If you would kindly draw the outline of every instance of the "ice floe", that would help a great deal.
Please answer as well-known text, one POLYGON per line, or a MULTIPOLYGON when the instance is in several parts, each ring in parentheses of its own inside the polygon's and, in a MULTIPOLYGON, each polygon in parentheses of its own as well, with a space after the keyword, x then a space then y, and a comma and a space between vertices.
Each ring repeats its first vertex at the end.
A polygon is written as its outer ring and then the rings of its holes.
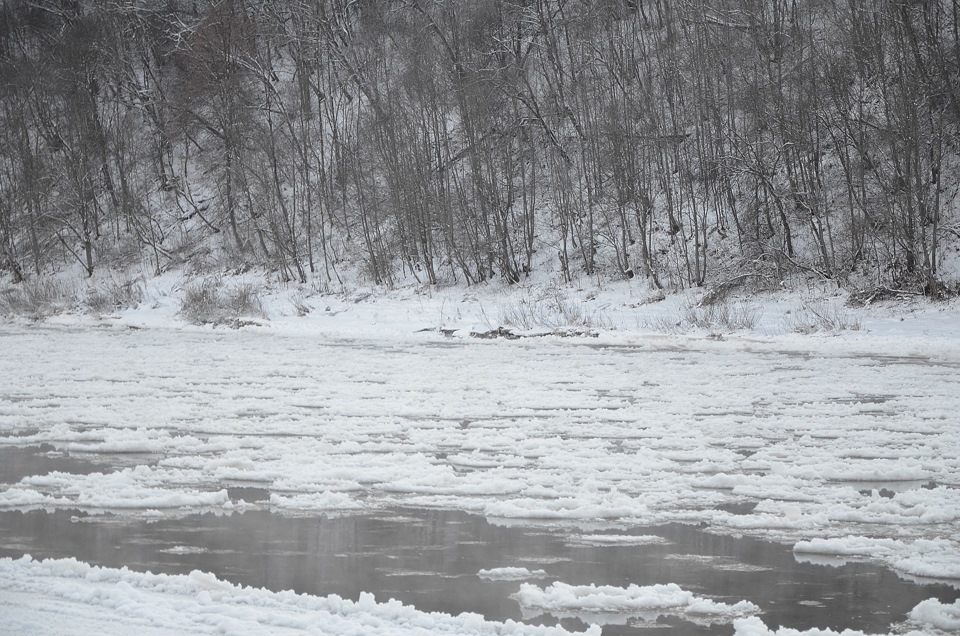
POLYGON ((543 569, 532 570, 522 567, 500 567, 480 570, 477 575, 481 578, 490 580, 511 581, 515 580, 520 581, 529 579, 545 577, 547 573, 543 569))
POLYGON ((586 622, 609 623, 623 623, 629 617, 638 617, 651 621, 662 615, 678 615, 689 619, 710 622, 729 622, 738 617, 758 613, 760 608, 748 601, 743 600, 731 605, 697 596, 675 584, 662 584, 647 586, 630 585, 626 587, 587 585, 571 585, 560 582, 555 582, 545 588, 524 582, 514 597, 529 614, 535 615, 539 612, 548 612, 556 616, 577 616, 586 622))

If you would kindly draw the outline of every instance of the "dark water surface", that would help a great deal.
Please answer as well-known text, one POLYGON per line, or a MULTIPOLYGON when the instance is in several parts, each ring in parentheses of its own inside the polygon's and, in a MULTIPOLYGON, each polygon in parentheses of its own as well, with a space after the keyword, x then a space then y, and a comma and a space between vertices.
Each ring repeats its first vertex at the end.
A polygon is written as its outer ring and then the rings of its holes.
MULTIPOLYGON (((622 586, 674 583, 696 594, 732 604, 745 599, 757 604, 768 627, 853 629, 885 633, 920 601, 932 597, 952 603, 960 592, 945 585, 916 585, 903 580, 891 571, 859 562, 836 567, 797 562, 788 546, 752 539, 713 535, 697 527, 676 524, 620 531, 616 534, 659 535, 667 542, 642 545, 590 545, 576 541, 577 532, 571 528, 494 525, 480 516, 458 511, 402 508, 339 516, 285 516, 260 509, 226 516, 203 514, 153 520, 133 519, 71 511, 0 511, 0 557, 72 557, 96 565, 166 573, 186 573, 198 569, 242 585, 320 595, 335 594, 355 600, 361 591, 372 592, 380 602, 395 598, 425 611, 474 612, 494 620, 511 619, 584 628, 579 619, 525 614, 510 596, 521 587, 518 581, 493 581, 478 577, 479 570, 514 566, 546 571, 546 576, 530 580, 543 588, 553 582, 622 586)), ((731 634, 732 625, 696 625, 676 616, 662 616, 651 621, 630 617, 625 625, 605 625, 604 634, 648 633, 665 634, 731 634)), ((3 449, 1 474, 9 480, 18 471, 38 475, 38 469, 77 470, 84 461, 26 449, 3 449)), ((231 489, 231 498, 253 502, 267 498, 269 492, 254 487, 231 489)))
POLYGON ((106 473, 111 472, 112 468, 108 465, 101 465, 93 462, 88 459, 76 458, 57 451, 52 445, 44 444, 36 447, 21 448, 13 447, 0 447, 0 485, 15 483, 27 476, 36 475, 40 476, 55 472, 62 472, 79 475, 97 472, 106 473))

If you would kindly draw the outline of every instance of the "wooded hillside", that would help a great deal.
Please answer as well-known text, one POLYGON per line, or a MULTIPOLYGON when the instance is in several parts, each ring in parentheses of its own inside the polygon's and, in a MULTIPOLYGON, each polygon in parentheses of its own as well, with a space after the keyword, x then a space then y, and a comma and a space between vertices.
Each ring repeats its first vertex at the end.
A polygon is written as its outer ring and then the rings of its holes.
POLYGON ((941 294, 954 282, 940 268, 959 243, 957 142, 960 123, 960 5, 946 0, 319 0, 6 0, 0 6, 0 264, 16 281, 77 262, 89 273, 146 259, 157 272, 211 255, 233 267, 264 266, 291 280, 337 280, 342 262, 360 263, 371 282, 388 284, 401 275, 427 282, 477 282, 497 276, 515 282, 549 260, 568 281, 572 276, 646 277, 655 285, 692 286, 745 274, 775 282, 788 270, 941 294))

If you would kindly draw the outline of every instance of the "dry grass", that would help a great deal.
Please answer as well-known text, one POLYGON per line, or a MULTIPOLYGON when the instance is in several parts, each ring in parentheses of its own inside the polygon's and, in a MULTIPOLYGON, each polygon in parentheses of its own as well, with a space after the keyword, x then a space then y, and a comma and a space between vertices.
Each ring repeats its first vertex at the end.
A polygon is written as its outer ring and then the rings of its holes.
POLYGON ((610 329, 611 323, 601 310, 591 308, 583 301, 571 299, 563 288, 554 285, 532 290, 529 295, 507 305, 502 306, 500 312, 500 324, 525 330, 542 328, 555 329, 569 327, 610 329))
POLYGON ((263 319, 267 317, 260 298, 260 288, 247 282, 226 286, 219 277, 208 277, 186 288, 181 302, 180 315, 191 324, 203 324, 240 326, 250 319, 263 319))
POLYGON ((89 288, 84 299, 83 304, 88 312, 99 315, 107 314, 122 309, 136 307, 144 300, 144 286, 142 278, 130 278, 120 279, 112 277, 108 280, 99 282, 97 286, 89 288))
POLYGON ((859 331, 862 327, 862 320, 858 314, 846 311, 843 307, 820 300, 813 300, 806 303, 799 309, 785 319, 785 326, 787 330, 797 333, 805 333, 826 332, 835 333, 843 331, 859 331))
POLYGON ((705 330, 713 333, 722 332, 731 332, 754 329, 762 316, 762 310, 757 306, 744 302, 713 299, 710 304, 690 304, 683 308, 678 315, 672 318, 658 316, 647 322, 647 326, 656 330, 671 333, 682 333, 693 330, 705 330))
POLYGON ((75 304, 75 290, 66 284, 59 281, 49 279, 26 280, 16 285, 11 286, 0 292, 0 314, 21 316, 37 320, 65 312, 75 304))

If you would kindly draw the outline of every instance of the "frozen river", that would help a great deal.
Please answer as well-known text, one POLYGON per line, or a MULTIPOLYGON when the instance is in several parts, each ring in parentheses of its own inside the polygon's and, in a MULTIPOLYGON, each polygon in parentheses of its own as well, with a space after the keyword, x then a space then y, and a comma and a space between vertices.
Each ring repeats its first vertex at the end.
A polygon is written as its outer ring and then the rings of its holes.
MULTIPOLYGON (((483 341, 423 337, 370 342, 256 331, 103 330, 2 327, 0 331, 0 504, 6 556, 75 557, 81 562, 0 560, 0 610, 14 608, 23 625, 44 625, 51 615, 85 617, 102 596, 49 589, 85 589, 113 577, 140 594, 199 594, 188 567, 257 589, 255 610, 235 610, 237 590, 220 581, 234 620, 291 626, 282 610, 265 611, 282 588, 313 595, 298 608, 333 593, 358 602, 337 615, 355 627, 361 610, 394 627, 422 622, 423 612, 481 612, 486 620, 449 619, 452 633, 531 630, 514 619, 581 632, 594 623, 613 634, 654 622, 684 632, 766 634, 764 626, 853 628, 872 632, 952 628, 960 578, 960 360, 821 346, 816 352, 782 351, 769 342, 651 339, 628 343, 559 338, 483 341), (314 533, 303 559, 325 575, 271 576, 256 548, 168 539, 139 560, 102 549, 143 533, 208 528, 211 537, 249 537, 276 523, 275 533, 314 533), (341 576, 322 556, 349 531, 359 543, 334 551, 355 563, 341 576), (407 534, 423 527, 436 530, 418 553, 407 534), (159 582, 115 567, 181 576, 159 582), (391 580, 376 580, 385 560, 397 560, 391 580), (78 538, 71 551, 55 548, 73 528, 78 538), (248 553, 250 558, 212 558, 219 550, 248 553), (414 608, 383 609, 391 595, 414 608), (380 605, 366 607, 358 592, 372 592, 380 605), (449 598, 477 599, 476 608, 449 598), (445 590, 418 597, 417 588, 445 590)), ((151 600, 133 619, 160 631, 178 626, 151 600)))

